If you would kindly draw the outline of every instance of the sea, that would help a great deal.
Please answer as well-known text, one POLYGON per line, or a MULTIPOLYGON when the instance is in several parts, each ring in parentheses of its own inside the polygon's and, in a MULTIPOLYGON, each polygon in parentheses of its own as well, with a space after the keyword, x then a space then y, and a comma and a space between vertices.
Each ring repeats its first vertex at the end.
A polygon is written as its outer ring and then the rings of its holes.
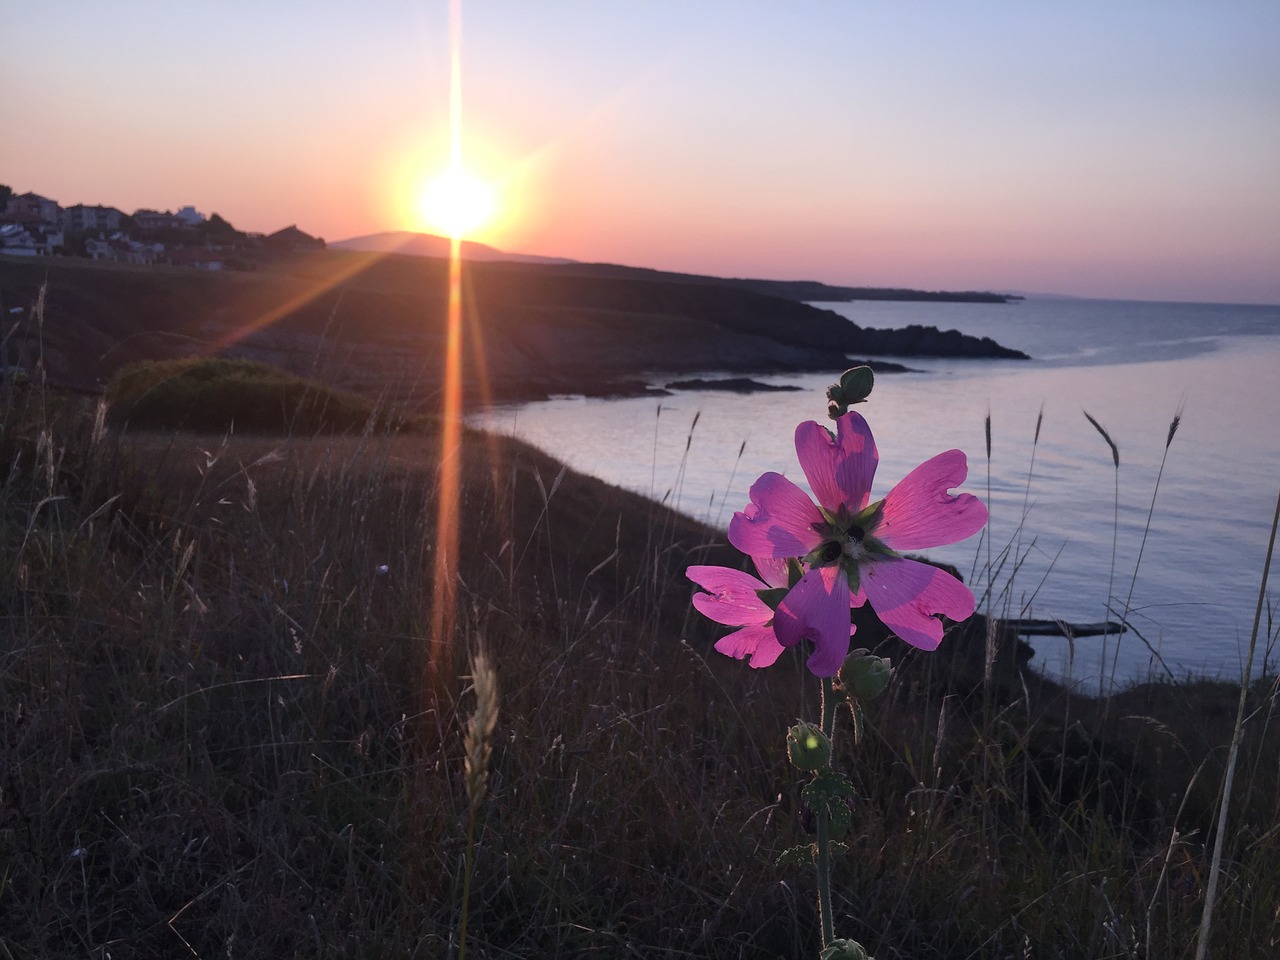
MULTIPOLYGON (((1030 298, 1004 304, 867 301, 817 304, 868 328, 926 324, 990 338, 1031 355, 1030 361, 895 358, 913 372, 878 374, 870 400, 857 408, 871 424, 881 457, 872 498, 881 497, 914 466, 938 452, 956 447, 968 454, 969 476, 961 488, 987 501, 991 519, 983 534, 926 553, 958 567, 987 612, 1007 618, 1055 619, 1077 624, 1124 620, 1130 627, 1122 635, 1030 637, 1036 670, 1094 694, 1152 679, 1240 678, 1245 667, 1280 485, 1280 306, 1030 298)), ((663 502, 723 530, 760 473, 775 470, 806 486, 792 445, 796 423, 810 419, 827 422, 825 392, 844 366, 838 357, 830 372, 755 377, 764 382, 801 388, 791 392, 676 391, 672 396, 606 399, 569 396, 477 413, 471 425, 527 439, 574 468, 663 502)), ((1267 589, 1251 676, 1274 675, 1280 666, 1280 588, 1267 589)), ((675 378, 654 370, 649 379, 658 387, 675 378)), ((1280 582, 1280 559, 1270 581, 1280 582)))

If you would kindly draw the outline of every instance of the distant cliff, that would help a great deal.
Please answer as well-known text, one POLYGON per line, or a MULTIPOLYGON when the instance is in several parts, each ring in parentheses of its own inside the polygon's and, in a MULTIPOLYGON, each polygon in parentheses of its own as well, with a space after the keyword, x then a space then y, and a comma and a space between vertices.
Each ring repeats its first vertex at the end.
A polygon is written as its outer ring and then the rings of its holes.
POLYGON ((846 302, 858 300, 1005 303, 1020 301, 1023 296, 982 291, 929 291, 907 288, 858 287, 833 285, 817 281, 793 281, 739 278, 723 278, 609 264, 598 264, 567 261, 556 267, 557 274, 568 276, 590 276, 603 278, 657 281, 661 282, 735 287, 770 296, 807 302, 846 302))
MULTIPOLYGON (((1006 303, 1023 299, 1021 295, 976 291, 929 291, 907 288, 861 287, 833 285, 817 281, 790 281, 742 278, 724 278, 605 263, 588 263, 562 258, 510 253, 474 241, 464 241, 461 246, 462 259, 472 261, 496 261, 557 265, 557 275, 737 287, 773 297, 810 302, 845 302, 859 300, 1006 303)), ((329 243, 332 249, 371 252, 394 253, 426 258, 447 258, 450 252, 450 239, 440 236, 396 230, 329 243)))
MULTIPOLYGON (((380 399, 415 408, 431 408, 441 387, 447 328, 447 264, 435 259, 327 251, 292 258, 252 273, 221 273, 177 268, 106 265, 83 260, 0 258, 0 306, 17 326, 7 345, 7 364, 29 366, 42 354, 49 377, 80 389, 97 389, 118 366, 133 359, 217 354, 261 360, 380 399), (43 326, 27 311, 45 280, 48 284, 43 326)), ((469 400, 525 400, 560 393, 603 393, 635 389, 652 374, 838 371, 871 355, 1022 357, 989 340, 916 326, 900 331, 863 329, 831 311, 737 286, 584 275, 562 271, 555 265, 491 262, 466 265, 465 393, 469 400)))

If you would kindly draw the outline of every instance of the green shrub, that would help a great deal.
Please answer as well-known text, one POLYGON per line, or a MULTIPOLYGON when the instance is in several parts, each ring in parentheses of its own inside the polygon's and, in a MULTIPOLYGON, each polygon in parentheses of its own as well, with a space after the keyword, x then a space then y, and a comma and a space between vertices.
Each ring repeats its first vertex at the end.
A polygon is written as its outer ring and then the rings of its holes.
POLYGON ((117 371, 105 389, 111 421, 137 427, 239 432, 316 434, 360 431, 372 423, 375 430, 403 430, 411 423, 381 409, 363 396, 337 390, 261 362, 220 358, 193 358, 189 359, 133 362, 117 371))

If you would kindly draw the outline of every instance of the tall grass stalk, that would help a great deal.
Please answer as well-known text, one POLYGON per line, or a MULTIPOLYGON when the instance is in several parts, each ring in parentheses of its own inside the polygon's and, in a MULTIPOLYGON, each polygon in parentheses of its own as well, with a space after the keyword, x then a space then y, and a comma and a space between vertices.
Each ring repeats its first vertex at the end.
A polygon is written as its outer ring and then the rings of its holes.
POLYGON ((1044 417, 1044 408, 1042 404, 1037 416, 1034 432, 1031 452, 1024 489, 1024 497, 1020 522, 1018 528, 1015 544, 1015 555, 1020 556, 1023 531, 1030 512, 1030 495, 1036 459, 1038 451, 1038 444, 1044 417))
MULTIPOLYGON (((1172 419, 1168 430, 1145 524, 1128 591, 1120 618, 1121 630, 1128 628, 1128 619, 1139 570, 1153 519, 1155 507, 1170 447, 1181 422, 1183 411, 1181 405, 1172 419)), ((1120 641, 1118 636, 1113 656, 1112 675, 1117 672, 1120 650, 1120 641)), ((1168 670, 1161 657, 1160 662, 1168 674, 1168 670)))
POLYGON ((728 497, 732 491, 733 484, 748 442, 744 439, 741 444, 728 478, 724 492, 721 497, 721 503, 715 519, 714 526, 720 528, 724 510, 727 503, 728 497))
POLYGON ((1221 865, 1226 839, 1228 817, 1245 716, 1246 706, 1252 680, 1252 669, 1265 600, 1271 562, 1274 552, 1277 530, 1280 525, 1280 493, 1278 493, 1251 634, 1249 652, 1241 680, 1240 691, 1226 769, 1222 784, 1212 860, 1196 950, 1196 960, 1205 960, 1209 947, 1213 916, 1221 873, 1221 865))
POLYGON ((473 689, 476 701, 475 709, 468 723, 464 741, 465 753, 465 789, 468 800, 464 881, 459 932, 459 960, 465 960, 467 952, 467 932, 469 916, 471 883, 474 869, 475 827, 478 813, 485 794, 492 748, 492 739, 498 716, 498 692, 495 672, 489 663, 484 647, 479 647, 472 660, 473 689))
MULTIPOLYGON (((1117 559, 1119 527, 1119 480, 1120 458, 1117 444, 1099 421, 1086 411, 1082 411, 1088 421, 1104 439, 1111 451, 1114 469, 1113 524, 1113 538, 1104 611, 1105 625, 1102 640, 1102 651, 1099 667, 1099 690, 1098 695, 1100 703, 1105 705, 1107 690, 1107 643, 1110 633, 1110 617, 1117 559)), ((1121 641, 1117 635, 1117 647, 1121 641)))

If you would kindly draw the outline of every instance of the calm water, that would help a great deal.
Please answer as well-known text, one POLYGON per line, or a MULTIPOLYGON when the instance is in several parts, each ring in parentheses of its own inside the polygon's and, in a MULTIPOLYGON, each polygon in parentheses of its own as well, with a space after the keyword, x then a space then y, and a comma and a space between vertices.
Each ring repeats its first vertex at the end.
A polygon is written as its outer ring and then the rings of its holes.
MULTIPOLYGON (((906 360, 919 373, 880 376, 870 402, 859 407, 875 432, 881 456, 876 498, 924 458, 956 446, 970 455, 968 490, 987 498, 992 514, 987 536, 929 552, 957 565, 978 593, 991 583, 998 611, 1083 622, 1105 619, 1108 594, 1117 613, 1128 604, 1135 629, 1121 640, 1037 638, 1035 664, 1047 673, 1095 686, 1102 673, 1124 683, 1165 672, 1153 649, 1172 674, 1238 675, 1244 663, 1280 475, 1280 308, 1075 300, 1032 300, 1010 305, 895 303, 822 304, 868 327, 896 327, 919 322, 992 337, 1035 356, 1034 362, 906 360), (1181 410, 1181 424, 1170 446, 1144 547, 1143 536, 1171 420, 1181 410), (1083 416, 1090 412, 1117 442, 1122 463, 1116 472, 1108 445, 1083 416), (992 457, 985 457, 984 417, 992 421, 992 457), (1039 413, 1044 414, 1038 443, 1033 443, 1039 413), (998 574, 983 573, 989 557, 998 574)), ((827 374, 760 378, 804 387, 801 392, 760 394, 686 393, 662 399, 591 400, 567 398, 492 411, 472 419, 473 424, 526 438, 580 470, 653 497, 722 527, 745 502, 748 485, 764 470, 777 470, 804 484, 791 440, 797 421, 825 418, 825 389, 840 367, 827 374)), ((1275 671, 1280 651, 1272 646, 1267 667, 1275 671)))

